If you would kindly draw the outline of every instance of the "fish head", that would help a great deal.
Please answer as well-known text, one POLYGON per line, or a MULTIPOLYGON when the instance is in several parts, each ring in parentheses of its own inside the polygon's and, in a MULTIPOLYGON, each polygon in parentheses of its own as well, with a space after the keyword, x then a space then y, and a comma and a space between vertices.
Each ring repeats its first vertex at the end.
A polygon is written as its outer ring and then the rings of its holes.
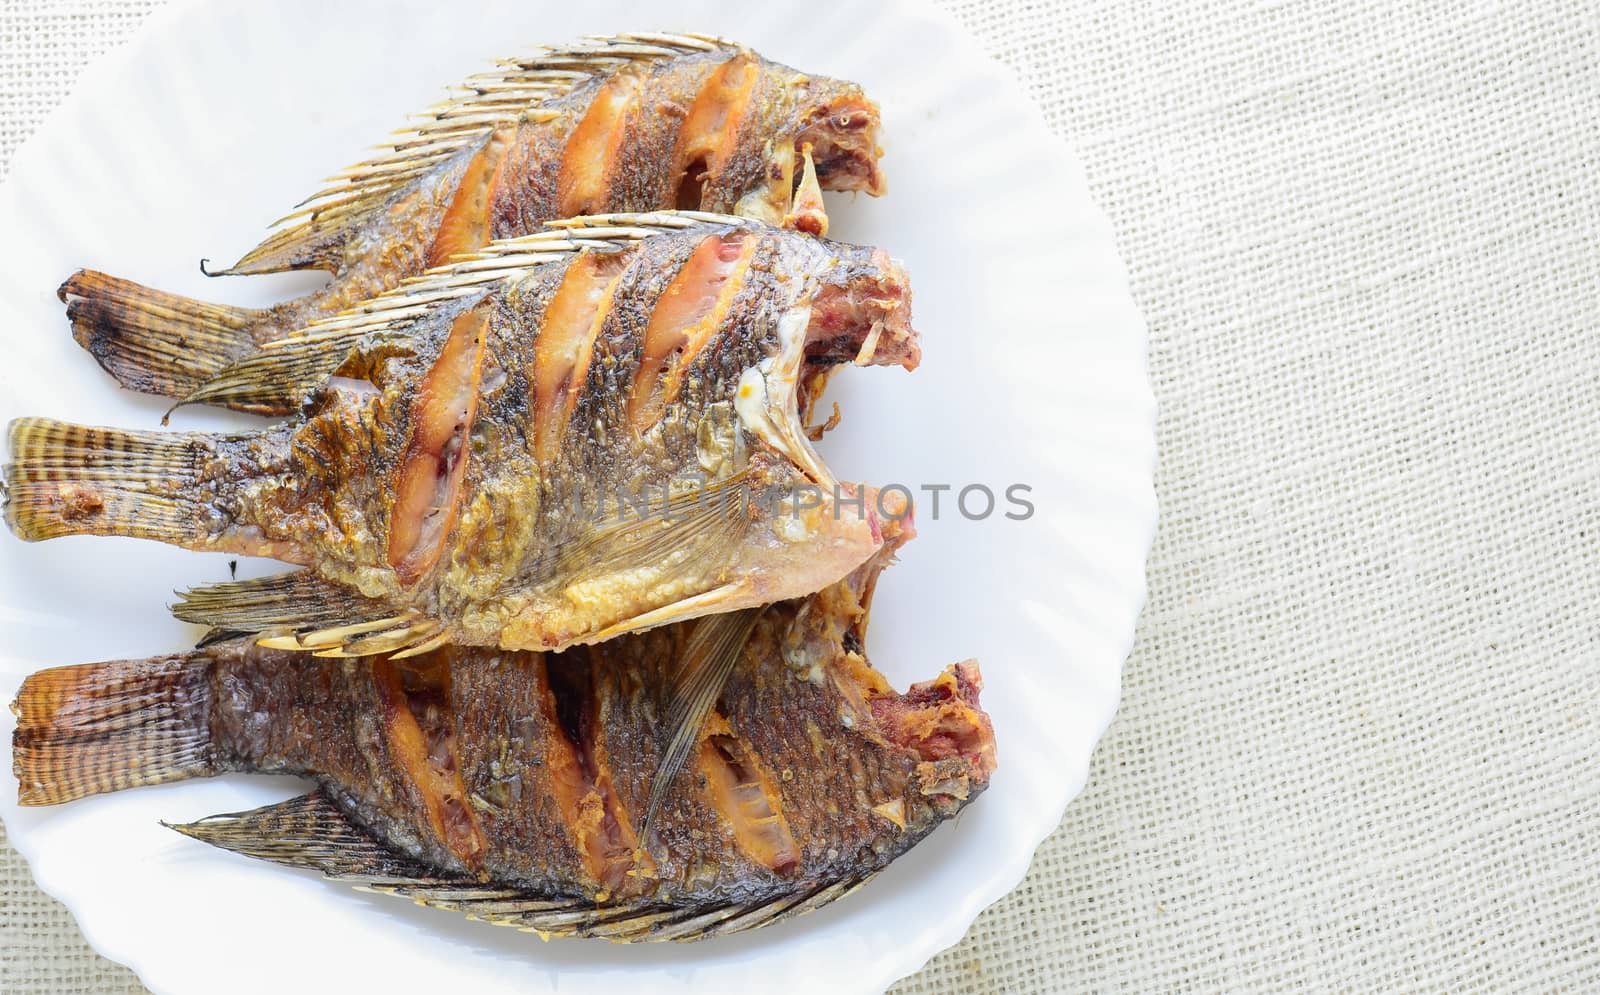
MULTIPOLYGON (((886 844, 901 849, 956 813, 987 786, 997 762, 993 727, 979 700, 983 682, 977 663, 970 659, 947 667, 940 675, 899 692, 866 658, 867 631, 877 580, 904 543, 914 536, 908 502, 900 502, 906 514, 886 516, 882 522, 883 543, 878 551, 847 577, 803 601, 781 639, 781 655, 799 695, 819 687, 830 700, 829 711, 843 722, 836 735, 857 739, 865 750, 880 751, 882 780, 865 788, 886 844)), ((867 489, 869 504, 895 506, 895 491, 867 489)))
POLYGON ((895 560, 898 549, 915 536, 909 500, 887 490, 870 494, 875 504, 892 510, 882 521, 883 543, 878 552, 839 585, 851 610, 833 612, 846 623, 828 675, 862 728, 871 728, 882 744, 899 753, 907 777, 901 798, 876 810, 892 819, 898 815, 913 835, 928 831, 986 788, 997 762, 993 725, 979 702, 984 679, 975 659, 952 664, 934 679, 914 684, 903 693, 895 692, 883 679, 862 681, 865 659, 855 660, 865 645, 873 597, 881 572, 895 560))
POLYGON ((879 735, 903 754, 909 775, 904 791, 902 815, 907 829, 916 835, 929 830, 953 814, 987 786, 997 762, 993 725, 978 701, 984 683, 976 660, 968 660, 951 665, 931 680, 913 684, 904 692, 873 696, 866 702, 879 735))
POLYGON ((812 368, 840 364, 894 366, 914 371, 920 361, 920 338, 912 326, 910 281, 903 264, 878 248, 840 245, 837 263, 823 272, 812 304, 806 344, 806 361, 812 368))
POLYGON ((887 188, 879 162, 879 109, 854 83, 806 74, 769 64, 760 90, 759 109, 745 129, 746 140, 738 151, 723 162, 716 178, 704 187, 698 205, 701 210, 725 211, 822 235, 826 229, 820 194, 824 190, 882 195, 887 188), (805 224, 787 223, 797 201, 810 204, 801 214, 813 220, 805 224))
POLYGON ((846 192, 864 192, 880 197, 887 189, 880 163, 880 111, 856 83, 825 78, 812 78, 797 101, 790 127, 789 151, 797 153, 809 146, 818 182, 823 190, 846 192))
MULTIPOLYGON (((906 828, 917 834, 933 829, 987 787, 998 762, 993 724, 979 701, 984 682, 977 660, 969 659, 948 666, 936 678, 911 685, 904 693, 871 694, 863 704, 882 740, 901 751, 911 772, 904 795, 906 828)), ((902 545, 915 536, 908 497, 902 515, 884 519, 884 543, 879 553, 867 562, 850 581, 857 586, 860 609, 852 624, 853 645, 865 645, 867 624, 877 580, 902 545)))

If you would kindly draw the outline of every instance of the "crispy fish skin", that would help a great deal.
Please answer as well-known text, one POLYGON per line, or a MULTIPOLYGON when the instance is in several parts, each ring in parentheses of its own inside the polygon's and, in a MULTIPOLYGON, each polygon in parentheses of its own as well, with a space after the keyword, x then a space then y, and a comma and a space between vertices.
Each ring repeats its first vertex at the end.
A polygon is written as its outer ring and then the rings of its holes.
POLYGON ((116 432, 27 419, 11 426, 7 521, 26 540, 73 534, 135 535, 199 549, 269 556, 313 567, 322 587, 298 577, 229 585, 179 608, 189 620, 280 638, 287 647, 361 655, 455 643, 532 650, 602 639, 633 628, 760 605, 817 591, 865 561, 882 542, 873 501, 834 499, 835 482, 806 441, 799 407, 828 368, 848 362, 914 366, 919 355, 904 272, 881 252, 728 217, 666 215, 666 232, 646 238, 640 220, 578 222, 557 241, 518 240, 399 290, 267 351, 219 378, 219 390, 286 391, 303 399, 300 418, 273 429, 239 435, 116 432), (569 247, 533 265, 522 261, 557 244, 569 247), (816 505, 784 498, 816 487, 816 505))
POLYGON ((261 311, 194 302, 89 270, 72 275, 59 289, 78 341, 117 379, 132 389, 182 398, 226 363, 388 289, 457 254, 476 251, 492 240, 522 236, 552 219, 588 214, 690 208, 782 223, 806 152, 822 189, 882 193, 877 107, 852 83, 801 73, 725 40, 690 34, 612 37, 503 63, 498 70, 475 77, 383 156, 345 171, 240 262, 221 273, 246 274, 317 268, 335 275, 326 289, 261 311))
POLYGON ((229 771, 288 772, 316 778, 320 792, 282 805, 176 828, 207 842, 523 928, 633 940, 692 939, 759 925, 831 901, 888 864, 984 790, 996 763, 992 727, 977 703, 982 681, 973 662, 954 665, 934 680, 897 694, 860 654, 872 589, 883 555, 817 596, 764 609, 690 763, 675 780, 646 840, 636 834, 657 759, 660 671, 678 659, 693 626, 676 625, 554 655, 448 648, 409 661, 325 661, 236 641, 181 656, 52 669, 32 676, 19 693, 13 757, 23 805, 55 804, 94 793, 229 771))

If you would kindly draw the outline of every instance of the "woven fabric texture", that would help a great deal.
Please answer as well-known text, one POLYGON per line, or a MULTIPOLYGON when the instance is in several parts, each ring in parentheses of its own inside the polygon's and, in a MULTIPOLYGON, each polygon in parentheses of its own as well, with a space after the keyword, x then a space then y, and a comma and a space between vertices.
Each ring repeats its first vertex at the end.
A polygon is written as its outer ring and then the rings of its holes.
MULTIPOLYGON (((1593 5, 1545 0, 1217 0, 1180 4, 1149 0, 946 0, 986 47, 1024 79, 1051 125, 1074 145, 1117 232, 1136 296, 1150 323, 1152 375, 1160 404, 1158 489, 1164 515, 1149 566, 1151 595, 1126 672, 1123 710, 1097 753, 1089 786, 1042 849, 1024 885, 978 919, 965 941, 898 986, 898 992, 1405 990, 1456 991, 1600 989, 1600 321, 1600 16, 1593 5)), ((136 30, 150 0, 0 0, 0 163, 69 89, 80 67, 136 30)), ((62 908, 37 890, 10 850, 0 860, 0 990, 17 993, 142 992, 132 974, 93 955, 62 908)))

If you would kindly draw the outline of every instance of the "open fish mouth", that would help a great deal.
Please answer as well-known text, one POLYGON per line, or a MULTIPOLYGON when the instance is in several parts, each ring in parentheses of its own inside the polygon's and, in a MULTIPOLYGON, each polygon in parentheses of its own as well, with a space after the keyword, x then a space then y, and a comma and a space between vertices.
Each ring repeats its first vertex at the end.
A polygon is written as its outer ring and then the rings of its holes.
POLYGON ((822 430, 805 428, 832 372, 842 365, 899 366, 912 371, 920 361, 920 339, 911 324, 911 292, 904 267, 881 250, 843 247, 846 254, 821 282, 810 301, 785 313, 778 322, 780 352, 743 371, 734 406, 745 428, 784 455, 815 484, 829 490, 837 483, 810 444, 810 438, 822 430))
MULTIPOLYGON (((984 681, 976 660, 969 659, 951 665, 934 678, 913 684, 903 693, 868 693, 862 702, 884 740, 920 760, 915 770, 918 791, 930 800, 947 804, 964 802, 986 786, 998 763, 993 725, 979 703, 984 681)), ((883 571, 916 533, 911 506, 894 495, 881 495, 875 491, 869 497, 876 506, 888 500, 889 516, 879 522, 883 543, 878 553, 860 569, 854 581, 858 609, 838 641, 848 657, 863 657, 873 598, 883 571)), ((847 696, 850 690, 836 683, 847 696)))

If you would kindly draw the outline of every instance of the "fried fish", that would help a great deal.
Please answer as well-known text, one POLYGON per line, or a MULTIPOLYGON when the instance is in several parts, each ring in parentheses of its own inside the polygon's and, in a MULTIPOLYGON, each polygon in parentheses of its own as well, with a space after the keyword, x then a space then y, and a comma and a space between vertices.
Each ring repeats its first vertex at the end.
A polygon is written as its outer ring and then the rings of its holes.
POLYGON ((137 536, 195 549, 268 556, 313 569, 192 591, 176 611, 188 620, 330 655, 419 652, 447 643, 543 650, 814 593, 862 564, 881 544, 879 500, 834 479, 809 445, 800 410, 830 368, 846 362, 914 366, 919 356, 905 274, 886 254, 727 216, 668 213, 577 219, 461 260, 227 368, 199 396, 281 400, 300 407, 296 420, 239 434, 121 431, 26 418, 10 425, 6 517, 15 534, 30 541, 72 534, 137 536))
POLYGON ((315 320, 345 310, 459 254, 537 230, 545 221, 585 214, 695 209, 821 229, 820 189, 882 193, 885 184, 878 166, 878 111, 857 85, 782 67, 731 41, 698 35, 637 34, 603 38, 500 63, 495 70, 473 77, 381 155, 343 172, 224 274, 256 274, 298 269, 326 270, 335 276, 327 288, 262 311, 201 303, 88 270, 75 274, 61 288, 76 339, 120 382, 136 390, 182 398, 230 362, 315 320), (802 209, 791 216, 791 195, 804 177, 802 209))
POLYGON ((640 830, 660 752, 661 674, 694 654, 700 623, 683 623, 553 655, 447 647, 407 660, 323 660, 237 641, 175 656, 52 669, 30 676, 15 702, 14 766, 23 805, 48 805, 107 791, 234 771, 293 773, 315 778, 317 791, 280 804, 173 828, 210 844, 499 923, 547 933, 603 936, 620 941, 703 938, 772 923, 848 894, 984 790, 996 762, 993 730, 978 701, 981 679, 973 661, 953 665, 937 678, 897 694, 861 654, 878 569, 900 536, 893 536, 882 554, 817 595, 761 609, 717 708, 694 741, 691 763, 672 780, 649 829, 640 830))

